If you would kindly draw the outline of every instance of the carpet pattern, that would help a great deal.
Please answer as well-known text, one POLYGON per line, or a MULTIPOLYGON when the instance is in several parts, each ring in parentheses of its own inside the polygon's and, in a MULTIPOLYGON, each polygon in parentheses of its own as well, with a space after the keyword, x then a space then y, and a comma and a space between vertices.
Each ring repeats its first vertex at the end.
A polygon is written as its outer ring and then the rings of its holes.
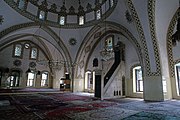
POLYGON ((172 100, 161 102, 146 102, 141 99, 126 98, 101 100, 97 98, 88 96, 84 96, 72 93, 29 93, 27 94, 18 94, 0 95, 0 120, 180 120, 180 101, 176 100, 172 100))
POLYGON ((167 115, 152 113, 145 112, 142 112, 138 113, 134 115, 128 117, 122 120, 180 120, 180 117, 178 117, 167 115))
POLYGON ((41 88, 40 89, 34 88, 21 88, 23 89, 19 88, 13 89, 12 87, 11 89, 9 88, 7 89, 0 89, 0 94, 7 93, 22 93, 27 92, 25 93, 34 92, 60 92, 60 90, 58 89, 53 89, 43 88, 45 89, 41 88))

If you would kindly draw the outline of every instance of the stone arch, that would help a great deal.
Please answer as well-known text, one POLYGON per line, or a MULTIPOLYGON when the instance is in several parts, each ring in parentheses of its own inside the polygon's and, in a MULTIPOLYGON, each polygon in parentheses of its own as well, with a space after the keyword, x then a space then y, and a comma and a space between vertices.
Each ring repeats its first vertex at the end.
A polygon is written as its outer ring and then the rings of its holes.
MULTIPOLYGON (((84 42, 82 43, 77 55, 76 60, 77 63, 81 62, 81 60, 87 61, 84 64, 83 70, 85 71, 87 67, 87 65, 89 61, 89 59, 94 49, 100 41, 102 37, 108 33, 117 33, 122 35, 128 39, 132 44, 136 50, 142 67, 143 65, 144 67, 144 55, 143 53, 140 45, 134 36, 123 26, 119 24, 112 22, 106 22, 106 27, 105 29, 104 23, 99 24, 90 30, 89 34, 85 37, 84 42), (97 38, 93 38, 95 34, 97 34, 100 33, 100 36, 97 38), (87 47, 90 46, 90 50, 88 51, 85 49, 89 48, 87 47)), ((141 69, 144 71, 145 71, 146 66, 141 69)), ((76 71, 78 71, 78 65, 76 68, 76 71)), ((77 73, 76 72, 76 77, 78 77, 77 73)))
MULTIPOLYGON (((30 28, 37 27, 41 26, 42 30, 48 34, 58 46, 57 48, 61 48, 62 52, 63 51, 65 59, 70 63, 72 62, 72 60, 69 52, 67 48, 61 38, 50 28, 46 26, 43 26, 42 27, 40 23, 34 22, 28 22, 30 23, 26 23, 15 25, 0 32, 0 39, 3 40, 3 37, 8 36, 8 34, 12 33, 18 30, 26 29, 30 28)), ((35 36, 38 37, 40 36, 35 36)))

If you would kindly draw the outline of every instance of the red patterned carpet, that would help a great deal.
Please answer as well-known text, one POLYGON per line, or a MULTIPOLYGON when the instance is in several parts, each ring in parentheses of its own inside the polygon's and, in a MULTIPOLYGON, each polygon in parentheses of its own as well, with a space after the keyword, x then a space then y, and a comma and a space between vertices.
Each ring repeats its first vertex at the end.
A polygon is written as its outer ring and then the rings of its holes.
POLYGON ((1 95, 0 97, 0 101, 9 101, 9 106, 7 103, 4 106, 8 107, 6 109, 5 107, 1 110, 0 108, 1 118, 4 120, 8 119, 9 120, 14 118, 9 118, 10 116, 8 115, 14 116, 15 114, 19 114, 17 119, 29 120, 28 116, 32 117, 34 119, 44 119, 48 120, 65 119, 72 119, 69 116, 76 113, 84 112, 97 109, 111 106, 116 105, 116 103, 107 101, 102 101, 98 99, 88 96, 82 96, 71 93, 34 93, 30 94, 19 94, 1 95), (26 118, 21 117, 19 116, 24 116, 22 115, 26 115, 26 118))
POLYGON ((180 101, 176 100, 172 100, 161 102, 146 102, 141 99, 127 98, 119 98, 113 99, 101 100, 97 98, 88 96, 83 96, 79 94, 75 93, 69 93, 51 92, 49 91, 44 93, 45 89, 40 92, 28 92, 18 93, 13 93, 13 94, 9 92, 5 95, 1 94, 0 97, 0 120, 180 120, 180 111, 179 107, 180 105, 180 101))

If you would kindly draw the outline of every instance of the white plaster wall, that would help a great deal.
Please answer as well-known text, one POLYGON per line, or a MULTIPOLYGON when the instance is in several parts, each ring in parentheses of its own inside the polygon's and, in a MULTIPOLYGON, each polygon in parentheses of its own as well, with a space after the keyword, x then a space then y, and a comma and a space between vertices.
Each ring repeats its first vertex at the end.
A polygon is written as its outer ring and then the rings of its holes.
POLYGON ((126 11, 128 10, 131 15, 129 8, 127 6, 125 1, 123 0, 118 0, 117 6, 116 7, 112 13, 107 19, 107 21, 112 21, 121 25, 122 25, 130 31, 137 40, 139 40, 139 35, 136 27, 134 21, 131 23, 128 22, 125 16, 126 11))
POLYGON ((0 31, 2 31, 2 30, 10 27, 11 26, 18 24, 29 22, 30 22, 32 21, 24 17, 15 11, 8 5, 7 6, 6 2, 3 1, 5 0, 0 0, 0 6, 1 10, 0 11, 0 15, 3 15, 4 21, 0 28, 0 31))
MULTIPOLYGON (((23 73, 21 73, 20 86, 21 87, 26 87, 26 84, 27 76, 26 72, 29 67, 29 63, 33 61, 34 62, 36 62, 36 60, 29 60, 29 49, 24 49, 23 56, 23 58, 21 59, 13 57, 12 58, 13 50, 13 46, 12 44, 6 47, 1 51, 0 52, 0 59, 1 57, 0 63, 0 67, 9 68, 10 70, 13 69, 19 69, 23 71, 23 73), (13 61, 19 59, 17 60, 21 60, 22 64, 23 65, 19 66, 18 67, 13 65, 13 61)), ((49 73, 50 69, 45 66, 40 65, 36 63, 36 70, 43 71, 48 71, 49 73)), ((41 76, 38 75, 37 78, 36 84, 37 83, 35 87, 40 87, 40 83, 38 82, 38 78, 39 80, 41 76)), ((39 51, 39 57, 46 59, 42 52, 43 51, 39 51)), ((4 76, 2 80, 2 85, 4 84, 3 82, 7 80, 8 75, 6 76, 4 76)), ((52 80, 50 78, 50 82, 50 84, 52 80)), ((51 85, 47 87, 52 87, 52 85, 51 85)), ((31 45, 33 45, 32 43, 31 45)), ((50 77, 50 73, 49 76, 50 77)))
POLYGON ((125 76, 125 64, 122 60, 119 66, 117 67, 120 67, 116 69, 118 70, 117 73, 115 71, 114 73, 112 77, 113 77, 113 79, 111 83, 110 84, 110 85, 104 95, 105 99, 106 98, 110 97, 108 98, 118 97, 122 97, 122 77, 125 76))
POLYGON ((74 81, 73 92, 80 92, 84 91, 84 79, 74 79, 74 81))
POLYGON ((144 31, 145 38, 148 51, 149 59, 150 57, 150 62, 151 72, 156 72, 156 63, 154 54, 154 50, 153 46, 152 41, 150 30, 150 27, 148 15, 148 0, 138 0, 134 1, 135 0, 131 1, 133 2, 135 8, 141 23, 143 31, 144 31), (141 6, 141 7, 139 6, 140 4, 141 6))
MULTIPOLYGON (((175 85, 173 85, 171 89, 171 84, 176 84, 175 83, 171 83, 172 81, 169 75, 168 57, 167 52, 167 33, 170 22, 178 7, 178 0, 174 0, 170 2, 169 0, 157 0, 155 6, 155 22, 157 38, 158 43, 160 52, 161 62, 164 65, 161 65, 162 75, 162 76, 167 82, 167 92, 168 92, 166 96, 164 96, 168 99, 172 98, 172 94, 173 86, 175 85), (163 19, 164 18, 166 19, 163 19)), ((177 51, 179 50, 178 47, 174 49, 173 50, 173 56, 175 61, 177 59, 179 55, 175 53, 176 49, 177 51)))
POLYGON ((66 29, 56 28, 50 27, 52 28, 54 32, 56 32, 57 35, 60 36, 61 40, 63 40, 64 43, 70 54, 73 61, 74 61, 78 52, 79 48, 83 41, 85 37, 91 28, 91 27, 76 29, 66 29), (77 42, 76 45, 72 46, 69 44, 69 40, 72 38, 75 38, 77 42))

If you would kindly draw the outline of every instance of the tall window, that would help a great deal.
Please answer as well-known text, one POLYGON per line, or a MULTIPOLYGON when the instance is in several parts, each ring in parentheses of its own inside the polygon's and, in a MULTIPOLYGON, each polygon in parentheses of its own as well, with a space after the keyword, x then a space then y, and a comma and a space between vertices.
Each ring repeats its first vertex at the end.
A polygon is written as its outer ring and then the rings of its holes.
POLYGON ((96 11, 96 18, 97 20, 101 19, 101 10, 100 9, 96 11))
POLYGON ((180 94, 180 63, 179 63, 175 65, 175 69, 176 79, 177 93, 179 96, 180 94))
POLYGON ((83 25, 84 23, 84 16, 79 16, 79 25, 83 25))
POLYGON ((60 16, 59 20, 59 24, 62 25, 66 24, 65 23, 65 16, 60 16))
POLYGON ((27 88, 28 87, 33 87, 34 85, 35 73, 31 72, 28 73, 27 88))
POLYGON ((14 70, 11 72, 10 79, 10 86, 13 87, 18 87, 19 85, 20 75, 20 71, 16 70, 14 70))
POLYGON ((46 86, 48 86, 48 72, 44 72, 42 73, 41 82, 41 87, 46 86))
POLYGON ((19 57, 21 57, 22 53, 22 45, 20 44, 16 44, 15 47, 14 52, 14 56, 19 57))
POLYGON ((45 18, 45 12, 41 10, 39 14, 39 19, 44 20, 45 18))
POLYGON ((133 70, 133 80, 134 82, 133 83, 135 84, 133 85, 135 89, 134 88, 134 92, 143 92, 143 86, 142 73, 141 66, 136 66, 138 67, 134 67, 133 70))
POLYGON ((94 91, 95 83, 95 72, 93 71, 94 72, 88 71, 85 73, 85 90, 89 92, 93 92, 94 91))
POLYGON ((31 59, 37 59, 38 49, 36 48, 32 48, 31 51, 31 59))
POLYGON ((105 41, 105 46, 106 50, 111 51, 113 50, 113 36, 110 36, 106 38, 105 41))

